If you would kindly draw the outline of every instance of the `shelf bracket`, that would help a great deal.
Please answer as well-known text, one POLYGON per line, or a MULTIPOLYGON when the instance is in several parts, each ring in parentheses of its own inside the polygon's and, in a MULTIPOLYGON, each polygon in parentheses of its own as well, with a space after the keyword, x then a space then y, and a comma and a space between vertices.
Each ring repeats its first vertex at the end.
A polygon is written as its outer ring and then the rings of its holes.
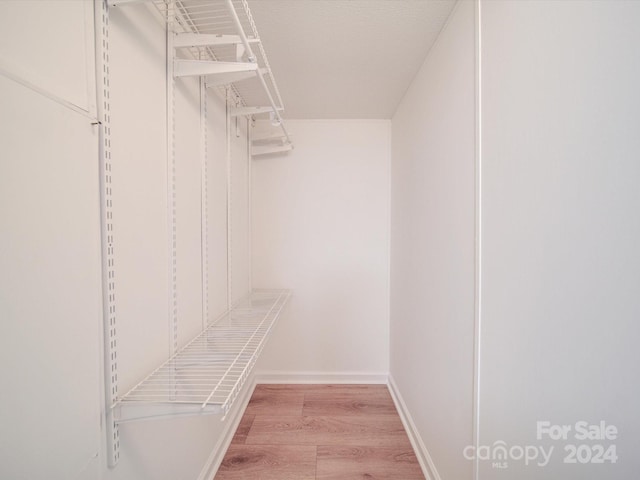
MULTIPOLYGON (((246 116, 264 113, 268 113, 274 111, 273 107, 269 106, 250 106, 244 107, 232 108, 230 112, 231 116, 246 116)), ((277 110, 282 110, 281 108, 277 108, 277 110)))
POLYGON ((153 0, 108 0, 108 2, 109 6, 114 7, 124 6, 129 5, 143 3, 149 3, 153 0))
MULTIPOLYGON (((242 44, 242 38, 238 35, 210 34, 184 33, 177 33, 174 38, 174 48, 196 47, 207 46, 234 45, 238 45, 242 44)), ((258 39, 253 38, 248 40, 251 43, 259 43, 258 39)))
POLYGON ((256 142, 271 143, 281 141, 286 143, 287 138, 281 133, 276 133, 268 132, 266 133, 254 133, 251 138, 251 142, 255 145, 259 144, 256 142))
POLYGON ((174 61, 174 76, 177 77, 191 76, 214 75, 241 72, 254 72, 258 70, 258 65, 253 63, 237 62, 199 61, 201 60, 177 60, 174 61))
POLYGON ((141 402, 139 405, 133 404, 119 404, 113 407, 112 413, 115 423, 119 425, 123 423, 162 417, 175 417, 205 415, 218 415, 223 413, 223 406, 215 404, 209 404, 203 407, 199 404, 175 404, 165 403, 153 404, 141 402))
MULTIPOLYGON (((206 79, 206 87, 209 88, 221 86, 226 85, 232 83, 236 83, 244 80, 256 78, 256 71, 249 71, 247 72, 233 72, 214 75, 208 76, 206 79)), ((266 69, 258 69, 264 73, 265 73, 266 69)))
POLYGON ((251 151, 252 157, 256 156, 287 152, 293 150, 293 144, 287 144, 285 145, 277 146, 269 145, 253 146, 251 151))

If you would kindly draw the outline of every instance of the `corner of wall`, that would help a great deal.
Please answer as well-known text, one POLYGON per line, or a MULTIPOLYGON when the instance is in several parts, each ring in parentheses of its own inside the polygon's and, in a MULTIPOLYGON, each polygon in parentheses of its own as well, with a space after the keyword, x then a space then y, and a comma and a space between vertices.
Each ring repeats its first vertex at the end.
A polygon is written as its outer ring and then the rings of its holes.
POLYGON ((432 459, 430 454, 425 445, 400 392, 394 380, 392 375, 389 375, 388 382, 389 390, 406 432, 409 438, 422 470, 427 480, 442 480, 432 459))

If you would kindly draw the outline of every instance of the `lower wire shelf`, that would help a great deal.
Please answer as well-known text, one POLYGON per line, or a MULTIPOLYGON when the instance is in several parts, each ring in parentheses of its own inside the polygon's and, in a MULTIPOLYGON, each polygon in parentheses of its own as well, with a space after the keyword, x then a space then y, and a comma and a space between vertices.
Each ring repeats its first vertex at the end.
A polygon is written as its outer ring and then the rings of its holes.
POLYGON ((225 417, 244 384, 265 344, 268 336, 291 294, 290 290, 256 290, 241 300, 230 310, 207 327, 194 339, 117 401, 111 408, 116 424, 153 417, 204 414, 221 414, 225 417))

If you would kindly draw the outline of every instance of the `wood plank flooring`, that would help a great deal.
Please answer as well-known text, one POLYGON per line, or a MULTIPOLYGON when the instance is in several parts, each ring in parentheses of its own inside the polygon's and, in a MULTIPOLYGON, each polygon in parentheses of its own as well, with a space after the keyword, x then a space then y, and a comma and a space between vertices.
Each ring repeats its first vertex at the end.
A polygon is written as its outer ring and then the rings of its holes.
POLYGON ((385 480, 390 479, 425 480, 387 387, 383 385, 258 385, 255 390, 216 476, 214 480, 385 480))

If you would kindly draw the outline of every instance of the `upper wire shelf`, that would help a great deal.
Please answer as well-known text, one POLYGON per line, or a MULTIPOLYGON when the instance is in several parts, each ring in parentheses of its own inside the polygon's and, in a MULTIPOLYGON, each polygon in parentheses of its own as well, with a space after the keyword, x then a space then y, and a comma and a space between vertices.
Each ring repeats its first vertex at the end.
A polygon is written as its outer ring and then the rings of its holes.
MULTIPOLYGON (((228 76, 220 75, 207 81, 207 85, 213 87, 230 87, 238 101, 239 114, 260 116, 269 115, 272 125, 279 128, 282 133, 280 139, 281 146, 292 147, 292 142, 281 116, 284 105, 254 20, 250 11, 247 0, 157 0, 153 2, 164 18, 172 19, 173 30, 176 35, 185 34, 194 34, 200 36, 217 36, 224 41, 200 45, 179 45, 177 58, 189 58, 225 64, 235 68, 239 63, 250 64, 256 68, 250 72, 226 72, 228 76)), ((257 149, 256 154, 262 154, 261 150, 257 149)))
POLYGON ((239 301, 233 308, 207 327, 194 339, 112 405, 115 421, 119 423, 157 416, 195 414, 221 414, 226 415, 249 375, 277 319, 290 296, 290 290, 254 290, 251 294, 239 301))

